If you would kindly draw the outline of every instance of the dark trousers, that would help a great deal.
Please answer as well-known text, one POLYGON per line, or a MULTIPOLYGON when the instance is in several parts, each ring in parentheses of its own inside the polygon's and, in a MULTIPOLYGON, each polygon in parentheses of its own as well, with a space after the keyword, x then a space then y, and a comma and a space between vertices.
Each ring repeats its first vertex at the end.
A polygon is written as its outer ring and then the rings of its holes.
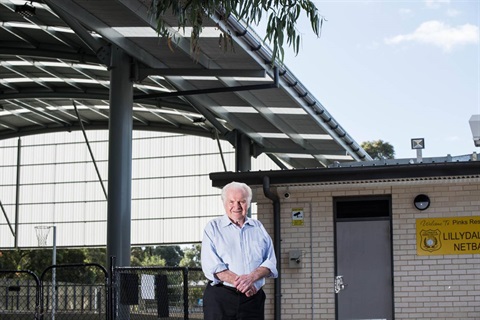
POLYGON ((212 286, 208 284, 204 293, 203 302, 204 320, 264 320, 264 316, 265 294, 261 288, 254 296, 248 297, 234 288, 228 287, 222 285, 212 286))

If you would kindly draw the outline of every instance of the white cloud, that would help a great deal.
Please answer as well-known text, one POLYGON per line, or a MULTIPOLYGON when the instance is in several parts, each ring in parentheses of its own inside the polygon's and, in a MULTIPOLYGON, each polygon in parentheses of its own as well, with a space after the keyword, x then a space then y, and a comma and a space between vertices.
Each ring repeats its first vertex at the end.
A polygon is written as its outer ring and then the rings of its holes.
POLYGON ((399 44, 405 42, 415 42, 434 45, 441 48, 447 52, 451 51, 454 47, 470 44, 477 44, 479 41, 479 30, 478 26, 467 24, 455 27, 452 27, 443 23, 443 22, 432 20, 421 24, 413 33, 400 35, 385 39, 385 43, 392 45, 399 44))

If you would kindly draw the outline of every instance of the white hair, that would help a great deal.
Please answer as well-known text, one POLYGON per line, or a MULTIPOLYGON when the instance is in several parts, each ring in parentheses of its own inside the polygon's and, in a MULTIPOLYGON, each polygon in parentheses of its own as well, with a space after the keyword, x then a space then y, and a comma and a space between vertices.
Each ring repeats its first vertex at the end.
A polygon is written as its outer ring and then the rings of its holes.
POLYGON ((250 205, 252 198, 252 191, 250 187, 247 184, 233 181, 222 188, 221 197, 223 203, 225 204, 227 191, 232 190, 242 190, 246 193, 247 199, 247 203, 250 205))

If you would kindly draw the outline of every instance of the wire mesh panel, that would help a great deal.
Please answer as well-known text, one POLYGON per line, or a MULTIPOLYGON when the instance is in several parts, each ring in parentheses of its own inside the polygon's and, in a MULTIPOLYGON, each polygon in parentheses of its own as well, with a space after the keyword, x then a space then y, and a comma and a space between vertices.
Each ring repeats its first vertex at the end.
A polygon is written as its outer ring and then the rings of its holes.
POLYGON ((203 274, 199 268, 188 269, 184 268, 162 267, 120 267, 115 269, 114 283, 115 293, 115 319, 132 319, 139 320, 162 319, 203 319, 202 304, 202 298, 206 281, 203 274))
POLYGON ((11 320, 38 319, 40 282, 38 278, 33 272, 27 271, 12 271, 0 270, 0 319, 5 320, 11 320))
POLYGON ((41 296, 41 314, 44 320, 67 320, 71 319, 86 320, 108 320, 108 276, 106 270, 101 266, 96 264, 75 264, 71 265, 61 265, 51 266, 44 271, 41 276, 42 291, 41 296))
POLYGON ((187 289, 188 295, 188 303, 189 319, 203 319, 203 295, 205 288, 207 284, 207 281, 201 268, 188 268, 188 285, 187 289))

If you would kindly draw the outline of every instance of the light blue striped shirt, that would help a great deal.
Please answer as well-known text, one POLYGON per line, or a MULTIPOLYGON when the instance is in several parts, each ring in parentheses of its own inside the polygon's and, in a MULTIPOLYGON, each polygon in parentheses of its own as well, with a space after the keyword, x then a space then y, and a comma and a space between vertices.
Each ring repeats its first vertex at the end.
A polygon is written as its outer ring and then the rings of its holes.
MULTIPOLYGON (((260 266, 268 268, 270 271, 269 277, 277 278, 278 274, 276 266, 276 258, 271 238, 260 221, 246 217, 245 223, 241 228, 232 223, 227 215, 210 220, 204 230, 201 254, 201 259, 202 269, 207 279, 212 280, 212 286, 221 282, 214 274, 228 269, 238 275, 248 274, 260 266)), ((259 290, 265 283, 265 279, 261 279, 255 282, 255 287, 259 290)), ((233 286, 233 284, 224 283, 227 285, 233 286)))

